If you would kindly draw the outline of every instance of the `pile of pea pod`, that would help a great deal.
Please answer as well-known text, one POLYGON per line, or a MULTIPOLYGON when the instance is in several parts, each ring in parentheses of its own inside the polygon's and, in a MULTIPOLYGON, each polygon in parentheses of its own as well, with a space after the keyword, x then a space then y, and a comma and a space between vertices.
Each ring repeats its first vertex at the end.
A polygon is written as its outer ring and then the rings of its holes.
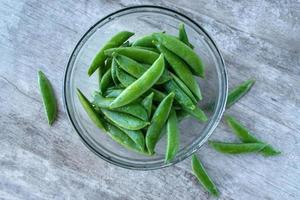
POLYGON ((88 70, 88 75, 90 76, 97 71, 99 76, 99 90, 94 92, 93 97, 93 101, 89 101, 79 89, 76 90, 80 101, 93 122, 100 128, 106 132, 115 141, 131 150, 148 155, 154 155, 156 145, 164 133, 167 132, 167 140, 165 160, 168 162, 174 158, 179 148, 179 122, 184 116, 191 115, 200 122, 205 122, 207 118, 204 112, 198 107, 198 103, 202 98, 201 91, 195 76, 205 78, 205 69, 200 58, 193 49, 193 45, 190 44, 183 24, 179 24, 179 36, 170 35, 164 32, 153 33, 142 37, 130 43, 128 39, 135 34, 127 31, 122 31, 113 36, 109 41, 107 41, 94 58, 88 70))

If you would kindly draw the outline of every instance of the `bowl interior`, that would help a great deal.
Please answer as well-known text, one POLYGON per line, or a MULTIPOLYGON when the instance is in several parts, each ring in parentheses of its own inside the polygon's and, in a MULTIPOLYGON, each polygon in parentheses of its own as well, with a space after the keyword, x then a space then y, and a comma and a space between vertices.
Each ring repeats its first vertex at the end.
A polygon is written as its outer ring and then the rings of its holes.
POLYGON ((221 56, 214 43, 201 27, 188 18, 174 11, 167 9, 149 6, 127 8, 112 14, 101 20, 96 24, 85 34, 76 47, 70 59, 66 72, 64 84, 65 105, 70 119, 76 130, 87 146, 95 153, 104 159, 112 163, 123 167, 135 169, 155 169, 164 167, 178 162, 187 157, 199 148, 207 139, 218 123, 224 109, 227 92, 227 80, 225 67, 221 56), (180 149, 175 159, 169 164, 164 163, 164 158, 166 146, 166 135, 160 140, 156 147, 156 155, 152 157, 141 155, 126 149, 115 142, 107 135, 96 127, 91 121, 80 104, 76 94, 76 88, 79 88, 91 101, 92 93, 98 89, 98 77, 96 71, 90 78, 87 74, 87 70, 94 56, 101 47, 111 36, 120 31, 127 30, 136 33, 130 40, 134 40, 144 35, 154 32, 165 31, 169 34, 178 35, 178 25, 181 21, 184 23, 190 42, 195 46, 195 50, 202 59, 206 69, 206 79, 198 79, 204 99, 200 102, 200 106, 212 101, 216 102, 213 112, 207 112, 209 119, 206 123, 199 123, 195 120, 189 117, 180 123, 180 149))

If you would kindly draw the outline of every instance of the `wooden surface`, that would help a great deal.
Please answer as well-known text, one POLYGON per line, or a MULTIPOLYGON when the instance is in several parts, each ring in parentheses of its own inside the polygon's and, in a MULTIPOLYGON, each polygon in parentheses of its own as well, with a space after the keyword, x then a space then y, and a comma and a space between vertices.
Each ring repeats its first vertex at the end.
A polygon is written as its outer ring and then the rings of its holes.
MULTIPOLYGON (((149 172, 132 171, 113 166, 98 158, 85 147, 71 126, 63 109, 62 96, 62 84, 64 72, 68 59, 77 42, 89 27, 102 17, 118 9, 137 4, 153 4, 153 1, 123 0, 112 1, 104 0, 0 0, 0 7, 0 134, 0 199, 119 199, 125 200, 154 199, 210 199, 209 195, 201 188, 191 173, 189 159, 173 167, 149 172), (39 68, 43 70, 52 82, 59 101, 59 113, 57 122, 50 129, 45 119, 37 82, 37 72, 39 68)), ((242 121, 259 137, 283 151, 281 157, 265 158, 259 155, 229 156, 220 154, 205 145, 198 153, 221 192, 220 200, 239 199, 243 200, 262 199, 300 199, 300 37, 300 1, 239 1, 233 0, 215 1, 193 0, 185 1, 165 0, 156 2, 161 5, 175 9, 191 17, 201 24, 215 40, 222 52, 228 68, 230 86, 254 76, 257 82, 250 94, 228 111, 242 121)), ((222 122, 211 137, 231 141, 236 140, 222 122)))

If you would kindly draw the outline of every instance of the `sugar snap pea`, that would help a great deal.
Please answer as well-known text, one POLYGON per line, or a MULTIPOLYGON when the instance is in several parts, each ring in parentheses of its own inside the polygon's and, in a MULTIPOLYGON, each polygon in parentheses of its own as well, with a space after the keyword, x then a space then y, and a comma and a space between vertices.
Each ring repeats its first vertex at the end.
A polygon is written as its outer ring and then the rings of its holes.
POLYGON ((103 66, 98 68, 98 73, 99 87, 100 89, 101 80, 103 77, 105 73, 110 68, 112 64, 112 59, 110 58, 108 58, 103 66))
POLYGON ((54 121, 56 117, 57 111, 56 99, 54 94, 53 89, 50 82, 42 71, 39 71, 38 74, 38 81, 40 90, 42 97, 44 107, 49 125, 51 125, 54 121))
POLYGON ((147 50, 152 51, 156 53, 160 53, 156 48, 150 47, 146 47, 136 46, 136 48, 139 48, 147 50))
POLYGON ((140 146, 133 141, 130 137, 119 128, 116 126, 110 123, 107 123, 107 128, 108 132, 107 132, 109 136, 111 136, 112 139, 121 145, 127 148, 135 151, 141 153, 145 154, 145 152, 141 151, 141 150, 140 146))
POLYGON ((263 143, 267 145, 260 151, 264 156, 272 156, 279 155, 281 152, 275 149, 270 145, 258 139, 250 133, 250 131, 233 117, 228 115, 226 115, 225 118, 228 125, 233 131, 235 135, 239 137, 242 142, 247 143, 263 143))
POLYGON ((171 74, 172 77, 176 83, 187 96, 192 100, 194 104, 197 104, 197 100, 190 90, 187 87, 178 77, 173 74, 171 74))
POLYGON ((215 150, 220 152, 223 153, 234 154, 249 153, 258 152, 262 150, 266 145, 267 144, 261 143, 229 143, 214 141, 209 141, 209 143, 215 150))
POLYGON ((187 63, 195 74, 203 78, 205 77, 205 73, 204 66, 201 60, 197 54, 188 46, 175 37, 170 35, 159 33, 154 33, 153 36, 163 45, 168 49, 181 58, 187 63))
POLYGON ((146 122, 138 118, 128 114, 119 112, 113 111, 106 109, 102 108, 101 110, 106 117, 114 123, 123 128, 130 130, 138 130, 143 128, 148 125, 149 125, 149 122, 146 122))
POLYGON ((130 85, 137 80, 136 79, 136 78, 133 77, 120 68, 118 67, 116 70, 116 74, 118 79, 120 82, 124 87, 128 87, 130 85))
POLYGON ((172 105, 175 94, 171 92, 159 105, 154 113, 149 126, 146 133, 146 146, 148 151, 150 155, 154 154, 154 150, 157 143, 160 137, 162 130, 163 127, 168 118, 172 105))
POLYGON ((141 130, 131 130, 125 129, 121 127, 117 127, 120 129, 130 137, 132 141, 134 141, 137 146, 138 146, 140 151, 142 152, 146 152, 145 147, 145 138, 141 130))
POLYGON ((122 47, 118 48, 114 48, 105 50, 105 54, 108 56, 113 56, 111 55, 115 52, 133 59, 139 62, 148 64, 152 65, 159 56, 159 54, 148 50, 136 47, 122 47))
POLYGON ((173 160, 179 148, 179 134, 178 123, 176 113, 174 109, 172 109, 169 116, 167 123, 167 145, 166 149, 165 162, 169 162, 169 161, 173 160))
POLYGON ((196 107, 192 110, 188 109, 184 109, 184 110, 200 122, 204 122, 208 120, 208 119, 205 113, 197 106, 194 106, 196 107))
POLYGON ((201 162, 196 156, 197 155, 193 155, 192 158, 191 162, 192 168, 194 174, 197 178, 198 180, 201 184, 208 192, 214 196, 219 196, 219 192, 216 186, 211 179, 207 173, 201 162))
POLYGON ((113 85, 113 83, 111 73, 111 68, 107 70, 100 81, 100 92, 103 94, 106 90, 109 87, 113 85))
POLYGON ((156 41, 153 41, 153 42, 160 52, 162 53, 169 64, 169 66, 173 69, 175 73, 186 85, 195 96, 198 99, 196 100, 201 100, 202 98, 200 88, 191 71, 185 62, 180 58, 176 55, 170 51, 160 43, 156 41))
MULTIPOLYGON (((132 76, 136 78, 138 78, 144 74, 147 70, 148 68, 132 59, 128 57, 115 53, 113 55, 115 58, 119 66, 125 71, 132 76)), ((171 79, 171 77, 165 70, 164 72, 156 84, 161 84, 171 79)))
POLYGON ((101 117, 96 111, 92 105, 89 101, 83 94, 79 89, 77 89, 77 93, 79 100, 86 112, 90 118, 94 123, 97 127, 103 130, 106 130, 105 126, 105 122, 101 117))
POLYGON ((154 39, 153 35, 151 34, 143 36, 132 43, 132 46, 150 47, 155 47, 152 42, 154 39))
POLYGON ((139 78, 130 85, 114 100, 110 106, 113 108, 119 107, 127 104, 133 101, 149 90, 158 80, 162 74, 164 70, 164 58, 162 54, 159 57, 145 73, 139 78))
POLYGON ((143 99, 141 104, 143 105, 147 112, 149 119, 151 115, 152 105, 154 94, 152 91, 150 94, 143 99))
MULTIPOLYGON (((147 121, 148 121, 148 115, 147 111, 141 104, 137 103, 132 103, 118 108, 112 109, 115 111, 129 114, 142 120, 147 121)), ((94 99, 93 104, 101 108, 109 109, 110 104, 112 103, 115 98, 104 98, 101 94, 97 93, 94 95, 94 99)))
POLYGON ((164 88, 165 88, 167 92, 174 92, 175 94, 175 99, 180 105, 186 109, 190 110, 194 110, 196 106, 195 106, 193 102, 180 88, 176 83, 174 80, 171 80, 164 84, 164 88))
POLYGON ((191 48, 193 49, 194 47, 189 41, 185 28, 183 23, 180 23, 179 26, 179 36, 178 34, 179 40, 183 42, 191 48))
POLYGON ((105 44, 99 51, 95 57, 94 58, 88 70, 88 75, 90 76, 98 69, 96 68, 103 67, 104 65, 104 61, 105 63, 106 56, 104 53, 105 50, 111 48, 117 47, 124 43, 127 39, 133 35, 134 35, 134 33, 126 31, 121 31, 115 35, 107 42, 105 44))
MULTIPOLYGON (((231 106, 237 102, 244 96, 248 93, 254 84, 255 83, 255 79, 249 79, 236 86, 231 90, 229 91, 227 100, 226 105, 226 109, 230 108, 231 106)), ((214 107, 215 103, 216 102, 211 102, 204 106, 204 108, 205 110, 212 111, 214 107)))
POLYGON ((116 85, 119 83, 116 72, 118 65, 117 67, 117 63, 115 59, 112 59, 111 70, 111 76, 114 83, 116 85))
POLYGON ((245 81, 233 89, 229 92, 226 104, 226 108, 228 108, 230 107, 240 99, 246 94, 250 91, 251 87, 254 85, 255 81, 255 79, 250 79, 246 81, 245 81))
POLYGON ((105 97, 108 98, 114 98, 118 96, 124 89, 125 88, 121 88, 111 87, 112 88, 108 88, 104 94, 105 97))

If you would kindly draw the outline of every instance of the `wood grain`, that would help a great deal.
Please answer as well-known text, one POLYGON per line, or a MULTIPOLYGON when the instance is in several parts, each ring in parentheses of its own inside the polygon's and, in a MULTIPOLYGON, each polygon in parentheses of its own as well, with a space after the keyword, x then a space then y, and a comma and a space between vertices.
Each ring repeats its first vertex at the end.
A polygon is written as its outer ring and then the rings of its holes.
MULTIPOLYGON (((191 173, 189 158, 174 167, 148 172, 129 171, 109 164, 97 157, 84 146, 69 123, 62 104, 62 83, 65 66, 76 43, 89 27, 102 17, 120 8, 140 4, 153 4, 153 1, 125 0, 110 1, 106 0, 54 0, 50 1, 42 0, 1 0, 0 5, 0 113, 0 199, 126 199, 130 200, 147 199, 211 199, 199 185, 191 173), (37 72, 41 68, 52 82, 59 101, 59 118, 52 128, 48 127, 43 110, 37 82, 37 72)), ((214 151, 205 145, 198 153, 221 192, 220 199, 300 199, 300 41, 300 4, 298 0, 286 1, 237 1, 233 0, 217 1, 192 0, 188 1, 164 0, 156 3, 179 11, 191 17, 200 23, 215 40, 221 50, 228 68, 230 87, 250 77, 255 77, 257 82, 250 94, 228 111, 242 121, 260 138, 279 148, 283 153, 279 157, 265 158, 257 155, 235 156, 226 156, 214 151)), ((216 139, 235 140, 230 130, 221 122, 212 137, 216 139)))

